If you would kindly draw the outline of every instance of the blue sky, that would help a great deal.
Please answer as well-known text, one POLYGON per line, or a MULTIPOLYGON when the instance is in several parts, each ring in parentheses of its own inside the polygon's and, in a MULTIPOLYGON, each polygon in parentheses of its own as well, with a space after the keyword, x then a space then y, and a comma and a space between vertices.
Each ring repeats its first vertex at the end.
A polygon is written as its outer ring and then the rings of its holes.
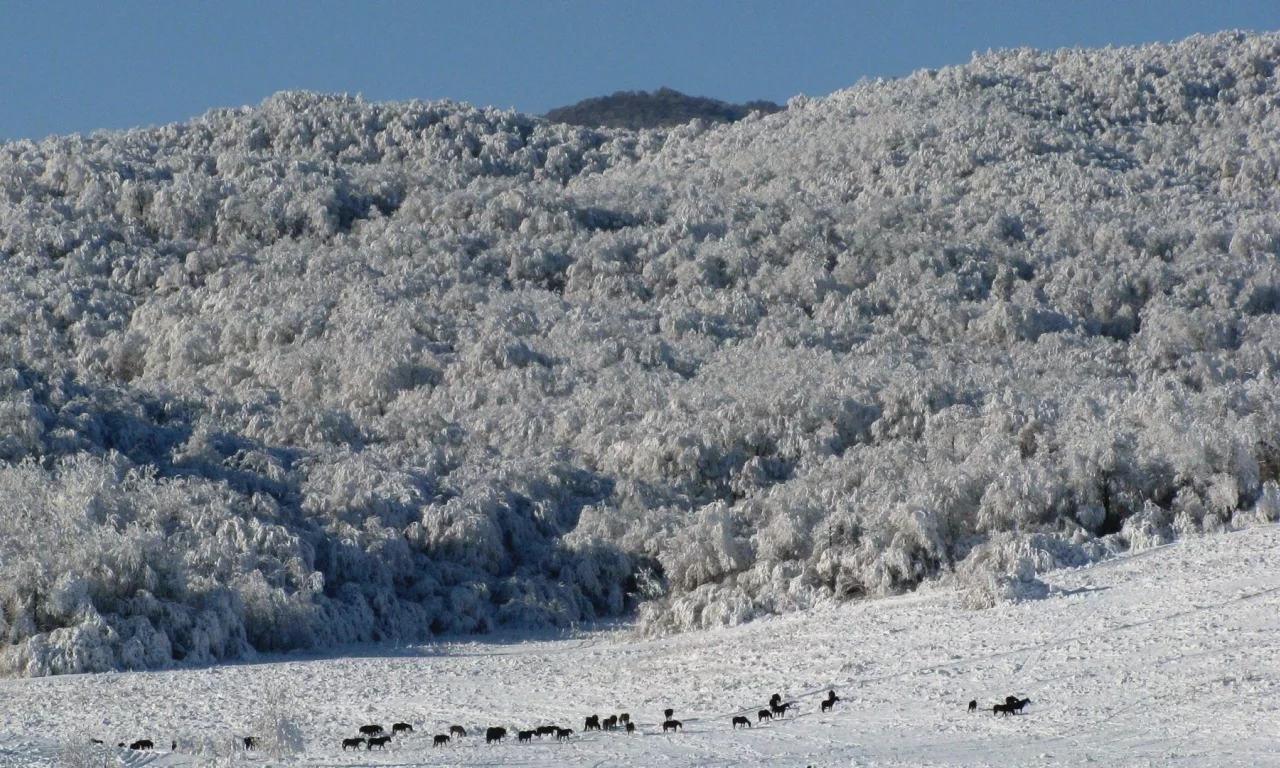
POLYGON ((783 102, 793 94, 824 95, 868 77, 896 77, 920 68, 967 62, 972 52, 992 48, 1124 45, 1167 40, 1226 29, 1280 30, 1280 0, 1058 0, 997 0, 965 2, 757 0, 723 1, 498 0, 314 2, 85 2, 0 0, 0 139, 39 138, 52 134, 157 124, 191 118, 215 107, 255 104, 282 88, 360 94, 369 99, 447 98, 538 113, 591 96, 664 86, 732 101, 762 98, 783 102))

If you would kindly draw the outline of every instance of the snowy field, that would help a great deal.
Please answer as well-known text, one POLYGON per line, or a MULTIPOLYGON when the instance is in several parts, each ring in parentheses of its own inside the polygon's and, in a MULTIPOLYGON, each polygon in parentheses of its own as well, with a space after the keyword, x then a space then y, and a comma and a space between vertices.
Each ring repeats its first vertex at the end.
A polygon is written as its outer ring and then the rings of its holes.
POLYGON ((458 765, 587 766, 1070 765, 1280 766, 1280 526, 1192 538, 1084 568, 1049 573, 1049 597, 977 612, 959 609, 953 591, 933 589, 649 641, 619 629, 553 641, 514 640, 431 645, 320 658, 283 658, 264 663, 147 673, 76 675, 0 682, 0 766, 85 765, 66 744, 148 737, 164 748, 146 755, 113 749, 99 753, 97 765, 255 765, 361 766, 458 765), (277 762, 259 754, 211 756, 180 753, 183 744, 225 744, 249 731, 272 695, 285 702, 305 741, 304 752, 277 762), (415 735, 394 739, 386 752, 343 752, 338 744, 366 722, 389 726, 400 719, 413 723, 415 735), (731 716, 755 713, 775 691, 798 703, 798 714, 741 732, 730 729, 731 716), (581 734, 584 715, 630 712, 640 732, 581 734), (551 722, 576 729, 570 742, 515 743, 514 730, 551 722), (1021 716, 992 716, 990 705, 1010 693, 1033 699, 1021 716), (445 748, 433 748, 431 736, 462 723, 472 734, 445 748), (685 730, 665 736, 658 725, 663 707, 673 707, 685 730), (513 731, 507 742, 487 747, 479 731, 495 724, 513 731), (843 699, 831 713, 819 713, 819 701, 833 687, 843 699), (969 715, 965 704, 976 697, 984 711, 969 715), (167 750, 173 738, 181 740, 178 755, 167 750))

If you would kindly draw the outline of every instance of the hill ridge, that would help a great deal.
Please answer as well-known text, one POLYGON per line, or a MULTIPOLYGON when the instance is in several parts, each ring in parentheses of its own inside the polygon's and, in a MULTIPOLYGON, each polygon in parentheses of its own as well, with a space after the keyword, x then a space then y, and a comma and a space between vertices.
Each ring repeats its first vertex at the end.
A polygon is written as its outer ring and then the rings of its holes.
POLYGON ((867 82, 762 119, 639 130, 566 126, 523 114, 445 102, 379 103, 285 91, 252 108, 214 111, 185 124, 0 145, 0 638, 0 671, 22 675, 160 667, 300 648, 571 623, 635 612, 646 632, 714 626, 851 598, 892 594, 938 578, 956 582, 975 608, 1040 594, 1039 571, 1280 516, 1276 348, 1280 348, 1278 34, 1225 33, 1141 48, 1002 52, 895 81, 867 82))

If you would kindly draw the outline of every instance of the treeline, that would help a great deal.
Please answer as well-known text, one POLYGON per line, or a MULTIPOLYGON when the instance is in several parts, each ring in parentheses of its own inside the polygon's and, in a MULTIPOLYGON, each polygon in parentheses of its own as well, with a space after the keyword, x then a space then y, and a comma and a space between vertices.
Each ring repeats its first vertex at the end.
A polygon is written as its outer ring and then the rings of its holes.
POLYGON ((646 631, 713 626, 946 580, 974 607, 1041 593, 1037 572, 1200 533, 1280 518, 1280 197, 1280 120, 1275 119, 1280 36, 1227 34, 1141 48, 1007 52, 805 101, 767 119, 637 130, 577 127, 510 112, 440 103, 381 104, 297 92, 165 127, 0 146, 0 672, 32 675, 244 658, 263 651, 574 623, 635 612, 646 631))

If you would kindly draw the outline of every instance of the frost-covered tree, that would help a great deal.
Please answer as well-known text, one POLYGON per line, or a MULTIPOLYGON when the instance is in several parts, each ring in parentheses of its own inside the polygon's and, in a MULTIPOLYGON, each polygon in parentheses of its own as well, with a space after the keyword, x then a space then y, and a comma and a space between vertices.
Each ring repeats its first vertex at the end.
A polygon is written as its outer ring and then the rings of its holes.
POLYGON ((650 630, 713 625, 952 579, 976 606, 1037 593, 1037 572, 1201 532, 1276 521, 1280 478, 1280 266, 1279 36, 1229 33, 1140 48, 1001 52, 898 80, 870 82, 721 127, 695 122, 667 130, 589 130, 451 102, 388 104, 294 92, 167 127, 0 145, 0 670, 29 675, 202 663, 263 652, 516 627, 557 627, 636 610, 650 630))

